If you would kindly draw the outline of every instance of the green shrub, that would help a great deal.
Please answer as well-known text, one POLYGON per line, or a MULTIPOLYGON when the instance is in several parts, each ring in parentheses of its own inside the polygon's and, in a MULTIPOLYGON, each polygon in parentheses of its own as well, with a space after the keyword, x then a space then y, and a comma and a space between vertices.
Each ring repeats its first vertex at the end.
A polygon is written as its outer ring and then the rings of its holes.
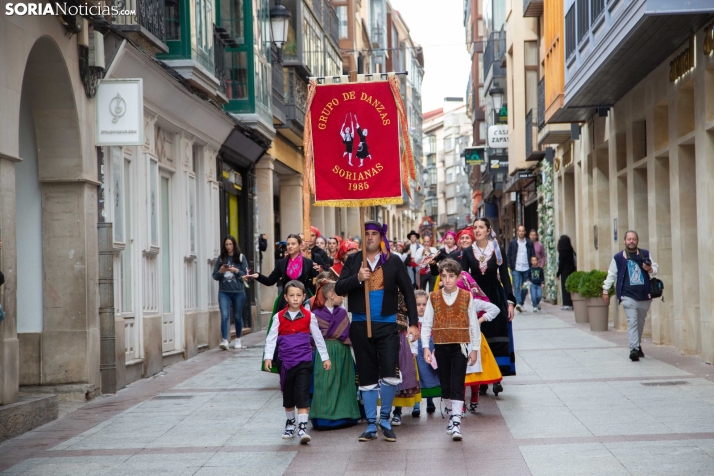
MULTIPOLYGON (((603 292, 602 287, 607 276, 607 271, 592 270, 585 275, 582 279, 579 286, 578 291, 581 296, 587 298, 594 298, 601 297, 603 292)), ((614 290, 613 286, 608 293, 612 294, 614 290)))
POLYGON ((582 279, 587 273, 583 271, 575 271, 569 275, 566 281, 565 286, 566 290, 570 293, 579 293, 579 289, 580 283, 582 279))

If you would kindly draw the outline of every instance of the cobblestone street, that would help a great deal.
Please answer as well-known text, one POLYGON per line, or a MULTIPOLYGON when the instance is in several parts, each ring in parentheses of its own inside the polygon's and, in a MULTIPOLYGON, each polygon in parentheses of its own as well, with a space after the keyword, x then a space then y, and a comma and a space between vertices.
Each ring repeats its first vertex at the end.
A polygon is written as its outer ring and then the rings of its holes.
POLYGON ((3 475, 100 475, 325 474, 390 474, 591 475, 714 474, 714 370, 698 358, 682 356, 670 347, 657 347, 646 341, 643 349, 647 356, 638 363, 629 362, 625 332, 591 333, 587 325, 575 325, 571 314, 545 304, 543 314, 520 313, 514 321, 518 376, 506 378, 502 395, 481 397, 478 415, 467 414, 463 424, 464 442, 452 442, 445 432, 446 421, 438 413, 412 419, 406 411, 402 426, 396 429, 398 442, 356 442, 363 426, 328 432, 311 431, 312 441, 308 447, 281 439, 284 419, 277 376, 259 371, 263 331, 242 339, 248 348, 237 351, 208 351, 191 360, 173 365, 160 375, 136 382, 113 396, 102 396, 61 419, 0 445, 0 470, 3 475))

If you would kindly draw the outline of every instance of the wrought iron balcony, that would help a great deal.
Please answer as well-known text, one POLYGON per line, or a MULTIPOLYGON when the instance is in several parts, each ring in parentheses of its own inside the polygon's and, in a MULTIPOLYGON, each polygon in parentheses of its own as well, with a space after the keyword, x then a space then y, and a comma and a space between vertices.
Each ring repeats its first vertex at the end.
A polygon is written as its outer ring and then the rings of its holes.
MULTIPOLYGON (((285 105, 285 100, 284 69, 282 64, 275 61, 272 65, 272 108, 274 123, 285 124, 287 121, 287 108, 285 105)), ((272 53, 273 57, 277 57, 277 46, 273 45, 271 54, 272 53)))
POLYGON ((307 89, 307 85, 303 80, 299 78, 294 68, 288 68, 288 79, 286 87, 286 94, 287 118, 292 121, 298 123, 302 130, 304 127, 304 121, 306 109, 307 89))
POLYGON ((225 44, 214 24, 214 62, 215 76, 219 83, 219 90, 224 96, 226 93, 226 87, 227 81, 225 44))
MULTIPOLYGON (((119 29, 125 32, 129 36, 143 44, 154 48, 155 53, 168 53, 169 50, 166 44, 167 39, 165 20, 165 0, 112 0, 112 6, 117 7, 119 11, 132 10, 136 10, 136 15, 119 15, 112 17, 112 23, 119 29)), ((169 12, 174 11, 168 8, 169 12)), ((176 12, 178 15, 178 8, 176 12)))
POLYGON ((505 67, 502 66, 506 56, 506 34, 505 30, 502 30, 491 33, 486 46, 483 56, 483 72, 484 78, 486 78, 493 65, 493 77, 506 77, 506 72, 505 67))

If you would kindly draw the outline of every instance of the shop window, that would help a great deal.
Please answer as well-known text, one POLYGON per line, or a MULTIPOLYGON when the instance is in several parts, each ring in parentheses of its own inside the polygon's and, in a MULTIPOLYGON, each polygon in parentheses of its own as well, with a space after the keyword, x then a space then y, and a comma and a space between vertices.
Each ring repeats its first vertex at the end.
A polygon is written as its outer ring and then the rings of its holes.
POLYGON ((180 0, 165 0, 164 5, 164 19, 166 34, 166 40, 181 40, 180 8, 180 0))

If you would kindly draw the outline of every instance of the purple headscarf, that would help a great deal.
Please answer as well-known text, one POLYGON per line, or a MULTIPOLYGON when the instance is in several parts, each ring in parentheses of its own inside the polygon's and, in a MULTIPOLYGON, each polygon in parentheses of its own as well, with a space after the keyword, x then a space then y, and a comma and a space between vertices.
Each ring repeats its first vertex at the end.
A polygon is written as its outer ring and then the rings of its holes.
POLYGON ((388 226, 386 223, 382 225, 375 221, 369 221, 365 223, 365 231, 370 230, 376 231, 380 233, 382 238, 381 246, 380 247, 382 252, 380 255, 380 261, 383 265, 389 257, 390 249, 389 242, 387 238, 387 232, 388 226))
POLYGON ((456 240, 457 236, 455 232, 452 230, 447 230, 444 235, 440 241, 442 243, 444 242, 446 237, 450 235, 456 240))

